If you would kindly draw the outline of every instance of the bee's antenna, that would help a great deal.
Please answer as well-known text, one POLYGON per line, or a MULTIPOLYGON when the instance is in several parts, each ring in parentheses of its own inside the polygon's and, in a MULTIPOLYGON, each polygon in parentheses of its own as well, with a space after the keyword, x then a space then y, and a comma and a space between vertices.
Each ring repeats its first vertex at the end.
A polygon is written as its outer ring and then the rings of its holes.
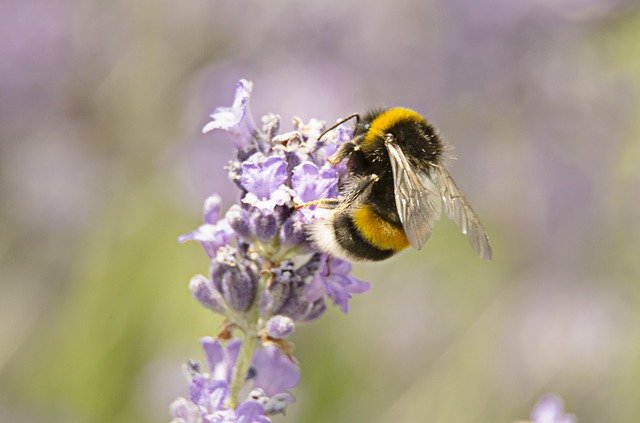
POLYGON ((319 140, 325 135, 332 130, 353 118, 356 118, 356 127, 360 120, 360 117, 358 113, 353 114, 340 120, 335 124, 330 127, 321 133, 317 140, 319 140))

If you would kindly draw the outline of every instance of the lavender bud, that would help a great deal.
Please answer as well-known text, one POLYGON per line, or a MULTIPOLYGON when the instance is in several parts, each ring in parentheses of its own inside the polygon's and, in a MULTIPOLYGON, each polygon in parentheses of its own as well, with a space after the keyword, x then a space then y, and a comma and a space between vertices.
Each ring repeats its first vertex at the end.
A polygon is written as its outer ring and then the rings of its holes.
POLYGON ((260 314, 264 319, 274 315, 283 305, 290 295, 291 289, 291 284, 275 280, 267 287, 266 287, 260 299, 259 310, 260 308, 260 314))
POLYGON ((230 246, 223 246, 217 250, 216 254, 213 258, 210 271, 211 275, 211 282, 215 290, 222 293, 222 288, 221 281, 224 275, 230 267, 234 267, 236 263, 236 256, 237 250, 230 246))
POLYGON ((279 226, 281 226, 283 222, 289 218, 294 212, 294 209, 288 205, 284 205, 280 206, 276 206, 274 209, 274 213, 273 213, 276 218, 277 224, 279 226))
POLYGON ((189 287, 192 294, 197 301, 206 308, 218 313, 224 314, 225 310, 223 305, 224 301, 219 292, 215 288, 212 282, 208 279, 201 275, 196 275, 190 280, 189 287))
POLYGON ((294 321, 290 318, 286 316, 279 315, 273 317, 267 321, 266 326, 267 333, 270 338, 277 339, 282 339, 287 337, 292 334, 295 328, 294 321))
POLYGON ((290 296, 277 313, 289 317, 295 321, 300 322, 313 320, 324 314, 325 308, 324 299, 322 298, 312 302, 307 300, 305 296, 303 287, 292 288, 290 296))
POLYGON ((282 244, 287 246, 302 245, 306 243, 307 237, 304 227, 302 223, 296 219, 286 219, 281 227, 280 234, 280 239, 282 244))
POLYGON ((228 270, 223 276, 221 282, 223 295, 228 305, 235 310, 240 311, 246 311, 251 305, 256 294, 257 282, 256 278, 248 272, 246 266, 238 266, 228 270))
POLYGON ((267 241, 271 239, 276 235, 278 228, 276 218, 273 214, 263 214, 256 210, 251 217, 251 225, 253 229, 253 233, 257 236, 256 237, 264 241, 267 241))
POLYGON ((238 259, 236 249, 229 246, 219 248, 212 267, 212 280, 214 284, 221 292, 228 306, 237 311, 244 311, 248 309, 253 302, 257 289, 257 276, 253 269, 244 264, 242 258, 238 259))
POLYGON ((249 213, 237 204, 231 207, 227 212, 225 216, 227 221, 235 233, 247 239, 251 238, 251 231, 249 219, 249 213))

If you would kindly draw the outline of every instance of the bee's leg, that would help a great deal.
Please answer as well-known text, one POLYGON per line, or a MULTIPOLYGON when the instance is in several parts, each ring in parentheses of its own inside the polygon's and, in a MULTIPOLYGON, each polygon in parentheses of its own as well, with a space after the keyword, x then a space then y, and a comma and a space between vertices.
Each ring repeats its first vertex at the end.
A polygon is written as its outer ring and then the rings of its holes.
POLYGON ((342 200, 330 198, 322 199, 307 202, 299 204, 295 204, 294 207, 296 210, 304 207, 315 206, 326 209, 333 209, 337 208, 340 204, 342 200))
POLYGON ((351 141, 342 144, 334 154, 326 160, 331 164, 335 166, 343 160, 351 155, 353 151, 355 151, 360 148, 356 144, 351 141))
POLYGON ((370 191, 374 183, 378 181, 379 178, 375 173, 367 176, 354 177, 344 190, 346 196, 342 199, 330 198, 320 199, 298 204, 294 204, 294 208, 297 210, 304 207, 315 206, 327 209, 335 209, 342 205, 350 205, 358 201, 361 197, 365 197, 370 191))
POLYGON ((379 176, 375 174, 370 174, 372 175, 358 177, 354 177, 349 184, 345 187, 344 191, 346 195, 345 196, 344 202, 348 204, 352 204, 358 201, 362 198, 367 196, 373 186, 373 184, 379 180, 379 176))

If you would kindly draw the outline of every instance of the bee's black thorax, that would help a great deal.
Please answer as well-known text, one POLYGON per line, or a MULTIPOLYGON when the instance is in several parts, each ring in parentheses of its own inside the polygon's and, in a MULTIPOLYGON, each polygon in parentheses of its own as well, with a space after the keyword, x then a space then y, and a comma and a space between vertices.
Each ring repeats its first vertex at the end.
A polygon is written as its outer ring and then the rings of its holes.
POLYGON ((370 194, 365 203, 371 205, 378 215, 385 220, 401 228, 401 223, 397 212, 392 169, 387 149, 385 145, 385 134, 392 134, 395 143, 399 145, 407 159, 417 168, 427 171, 432 166, 440 162, 443 151, 443 145, 435 129, 420 115, 408 109, 396 108, 371 111, 366 114, 355 128, 354 139, 362 139, 359 150, 354 151, 349 158, 348 165, 349 174, 361 176, 376 174, 380 179, 373 186, 370 194))

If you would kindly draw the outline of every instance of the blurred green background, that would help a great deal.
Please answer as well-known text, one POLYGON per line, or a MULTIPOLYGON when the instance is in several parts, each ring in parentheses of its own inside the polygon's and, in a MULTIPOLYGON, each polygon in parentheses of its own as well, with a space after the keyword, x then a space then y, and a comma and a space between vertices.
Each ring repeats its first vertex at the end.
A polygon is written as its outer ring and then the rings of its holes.
POLYGON ((294 335, 303 381, 294 392, 298 401, 279 422, 509 422, 526 417, 541 393, 558 392, 582 422, 635 422, 640 418, 640 77, 640 3, 621 0, 527 0, 287 1, 195 0, 189 1, 3 0, 0 11, 0 422, 168 422, 168 404, 188 388, 180 367, 189 358, 202 358, 197 339, 216 333, 220 320, 192 301, 186 284, 193 274, 207 272, 207 260, 198 245, 178 245, 175 237, 199 225, 202 200, 210 193, 219 191, 228 207, 237 197, 222 168, 233 152, 224 134, 199 135, 213 108, 230 104, 236 79, 254 80, 253 114, 279 113, 286 131, 293 116, 330 121, 379 104, 411 106, 426 115, 456 149, 452 171, 492 236, 495 260, 488 264, 478 260, 452 224, 442 222, 423 251, 408 251, 384 263, 355 266, 354 274, 373 283, 372 291, 353 300, 348 316, 332 307, 322 320, 299 327, 294 335))

